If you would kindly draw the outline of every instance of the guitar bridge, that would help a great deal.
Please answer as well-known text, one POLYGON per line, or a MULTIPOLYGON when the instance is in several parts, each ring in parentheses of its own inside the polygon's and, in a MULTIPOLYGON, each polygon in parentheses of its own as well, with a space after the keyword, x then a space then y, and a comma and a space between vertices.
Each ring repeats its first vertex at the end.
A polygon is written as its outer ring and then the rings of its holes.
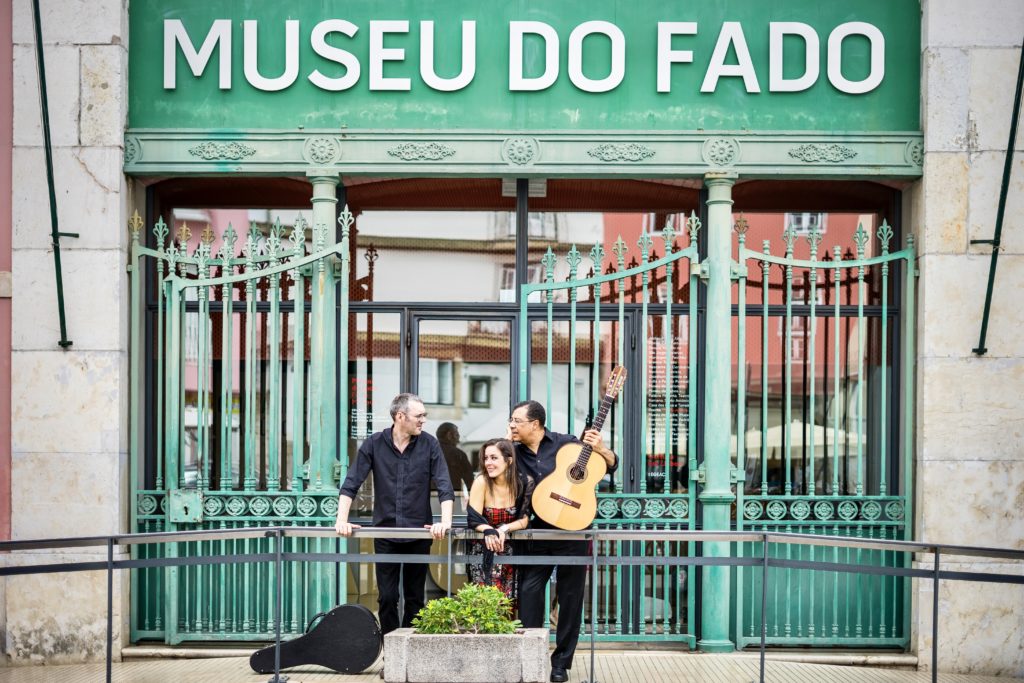
POLYGON ((550 495, 551 498, 566 505, 577 509, 581 509, 581 504, 557 493, 553 492, 550 495))

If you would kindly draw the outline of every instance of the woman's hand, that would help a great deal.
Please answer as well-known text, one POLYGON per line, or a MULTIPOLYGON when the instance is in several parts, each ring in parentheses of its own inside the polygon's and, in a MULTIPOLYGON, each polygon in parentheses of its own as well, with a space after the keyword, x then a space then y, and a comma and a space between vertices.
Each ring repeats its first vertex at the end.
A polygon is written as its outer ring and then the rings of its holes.
POLYGON ((484 538, 485 547, 492 552, 500 552, 503 548, 503 533, 499 530, 494 530, 498 532, 497 535, 487 533, 484 538))

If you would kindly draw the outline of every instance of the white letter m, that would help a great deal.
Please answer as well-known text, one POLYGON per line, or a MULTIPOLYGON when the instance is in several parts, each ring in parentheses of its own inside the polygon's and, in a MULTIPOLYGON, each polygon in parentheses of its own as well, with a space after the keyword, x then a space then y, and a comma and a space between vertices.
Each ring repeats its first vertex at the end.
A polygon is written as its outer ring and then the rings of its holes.
POLYGON ((196 50, 180 19, 166 19, 164 23, 164 88, 171 90, 176 89, 176 46, 180 45, 183 54, 193 75, 197 77, 201 76, 212 55, 214 49, 220 42, 219 61, 219 89, 226 90, 231 88, 231 20, 225 19, 215 20, 200 49, 196 50))

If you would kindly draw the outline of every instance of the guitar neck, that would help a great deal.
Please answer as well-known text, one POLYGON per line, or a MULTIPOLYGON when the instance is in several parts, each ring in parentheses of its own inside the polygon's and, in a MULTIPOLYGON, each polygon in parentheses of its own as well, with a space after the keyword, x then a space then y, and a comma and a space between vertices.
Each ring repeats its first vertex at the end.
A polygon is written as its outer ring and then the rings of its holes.
MULTIPOLYGON (((599 431, 601 430, 614 401, 614 397, 605 394, 601 402, 596 416, 590 428, 599 431)), ((593 448, 585 443, 577 459, 577 463, 585 467, 589 460, 593 448)))

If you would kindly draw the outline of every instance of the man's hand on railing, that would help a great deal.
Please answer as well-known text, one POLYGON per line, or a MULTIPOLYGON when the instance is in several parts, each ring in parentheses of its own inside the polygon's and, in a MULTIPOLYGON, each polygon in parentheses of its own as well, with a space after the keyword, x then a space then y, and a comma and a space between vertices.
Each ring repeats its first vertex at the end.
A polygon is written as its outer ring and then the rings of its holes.
POLYGON ((438 522, 431 525, 424 525, 424 529, 429 529, 432 535, 436 539, 443 539, 447 533, 451 528, 451 523, 443 521, 442 522, 438 522))
POLYGON ((354 532, 355 529, 361 528, 360 525, 351 524, 346 521, 342 521, 338 519, 335 525, 335 529, 338 534, 345 537, 351 536, 354 532))

